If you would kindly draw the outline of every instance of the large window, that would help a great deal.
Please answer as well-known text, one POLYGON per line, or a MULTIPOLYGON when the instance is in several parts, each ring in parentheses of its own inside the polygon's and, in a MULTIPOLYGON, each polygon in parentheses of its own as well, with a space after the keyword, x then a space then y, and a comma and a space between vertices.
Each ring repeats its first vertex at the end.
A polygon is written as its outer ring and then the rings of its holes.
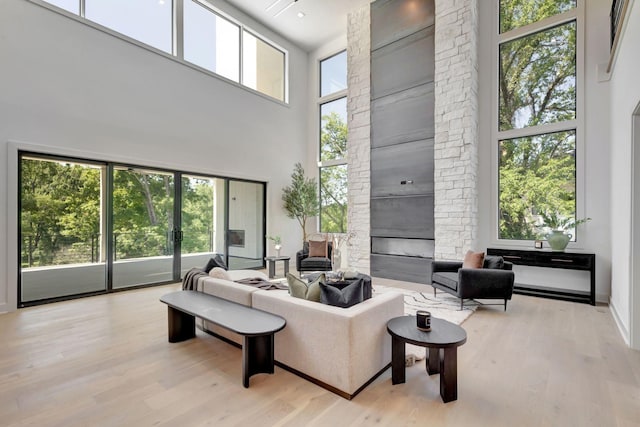
POLYGON ((347 228, 347 104, 346 91, 347 73, 346 50, 320 62, 320 83, 319 116, 320 133, 319 137, 320 177, 320 231, 324 232, 345 233, 347 228))
POLYGON ((566 220, 575 219, 577 210, 576 197, 578 119, 577 96, 578 67, 577 62, 578 17, 576 0, 499 0, 499 26, 498 47, 499 64, 498 75, 498 121, 497 126, 499 199, 498 204, 498 235, 499 239, 528 240, 540 238, 548 231, 543 220, 544 215, 552 215, 566 220))
POLYGON ((254 31, 250 31, 240 23, 216 10, 207 0, 38 0, 51 4, 121 34, 237 83, 283 102, 287 102, 287 52, 254 31))

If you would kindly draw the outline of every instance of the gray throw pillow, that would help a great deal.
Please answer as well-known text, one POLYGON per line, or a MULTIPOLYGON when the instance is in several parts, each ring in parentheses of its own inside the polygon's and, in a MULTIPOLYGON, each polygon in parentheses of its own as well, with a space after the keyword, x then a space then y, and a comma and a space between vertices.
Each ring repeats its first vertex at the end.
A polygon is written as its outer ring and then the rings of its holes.
POLYGON ((486 256, 484 260, 484 264, 483 266, 484 268, 493 269, 503 269, 504 267, 504 261, 503 257, 499 256, 486 256))
POLYGON ((289 287, 289 292, 291 296, 316 302, 320 302, 320 282, 325 280, 325 275, 321 274, 314 280, 308 283, 303 280, 298 278, 291 273, 287 273, 287 279, 289 287))
POLYGON ((333 286, 320 283, 320 289, 321 303, 344 308, 350 307, 363 301, 364 297, 363 292, 364 279, 360 278, 347 286, 341 289, 333 286))
POLYGON ((214 267, 218 267, 224 269, 224 270, 228 270, 228 268, 226 264, 222 255, 220 254, 215 254, 213 258, 211 258, 203 269, 205 273, 209 273, 214 267))

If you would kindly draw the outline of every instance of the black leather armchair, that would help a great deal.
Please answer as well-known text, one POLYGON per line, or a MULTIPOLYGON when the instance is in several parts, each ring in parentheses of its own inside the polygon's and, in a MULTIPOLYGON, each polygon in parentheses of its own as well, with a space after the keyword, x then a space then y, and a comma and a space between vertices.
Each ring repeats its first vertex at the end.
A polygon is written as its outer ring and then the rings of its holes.
POLYGON ((328 257, 309 257, 309 243, 305 241, 303 245, 303 249, 297 252, 296 257, 296 268, 299 273, 310 271, 332 271, 332 266, 331 258, 332 256, 332 242, 327 242, 328 245, 327 249, 328 257))
POLYGON ((512 270, 512 263, 504 261, 502 257, 492 256, 486 256, 482 269, 468 268, 462 268, 462 262, 444 261, 432 261, 431 283, 434 289, 434 297, 436 293, 436 289, 440 289, 461 299, 461 309, 463 309, 464 299, 504 299, 504 311, 507 307, 507 301, 512 298, 514 283, 514 274, 512 270))

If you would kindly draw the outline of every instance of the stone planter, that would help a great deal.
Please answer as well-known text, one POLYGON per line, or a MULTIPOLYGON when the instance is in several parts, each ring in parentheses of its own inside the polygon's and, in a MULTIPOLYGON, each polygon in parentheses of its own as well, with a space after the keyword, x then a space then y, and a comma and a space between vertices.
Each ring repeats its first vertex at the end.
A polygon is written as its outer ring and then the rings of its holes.
POLYGON ((554 230, 550 233, 545 236, 549 244, 553 251, 563 252, 571 239, 572 235, 565 232, 561 230, 554 230))

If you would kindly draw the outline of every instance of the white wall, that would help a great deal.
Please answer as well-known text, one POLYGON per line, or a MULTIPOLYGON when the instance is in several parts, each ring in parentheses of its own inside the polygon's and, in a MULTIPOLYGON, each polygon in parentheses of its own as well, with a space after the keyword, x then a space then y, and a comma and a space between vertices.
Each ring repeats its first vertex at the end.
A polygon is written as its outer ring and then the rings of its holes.
MULTIPOLYGON (((624 33, 618 48, 618 53, 611 76, 610 120, 611 124, 609 134, 611 174, 611 201, 610 205, 611 217, 610 229, 612 245, 612 288, 610 304, 625 340, 629 343, 631 327, 630 297, 631 291, 630 266, 631 206, 630 202, 631 190, 631 166, 633 138, 632 129, 632 114, 640 102, 640 57, 637 50, 640 45, 640 7, 637 1, 631 1, 627 15, 624 33)), ((636 313, 634 328, 640 328, 640 313, 636 313)))
MULTIPOLYGON (((579 178, 578 199, 578 215, 591 217, 592 221, 580 226, 579 242, 570 245, 569 250, 592 252, 596 254, 596 299, 606 303, 611 291, 611 240, 609 236, 609 225, 612 219, 609 207, 610 180, 609 145, 609 82, 599 80, 599 70, 605 67, 609 57, 608 36, 608 20, 610 3, 598 0, 586 0, 584 49, 581 53, 585 61, 583 82, 584 104, 582 126, 578 131, 579 167, 584 178, 579 178)), ((490 7, 479 7, 480 28, 479 53, 479 100, 479 132, 480 136, 478 186, 479 209, 477 249, 491 247, 510 247, 524 249, 533 249, 533 244, 525 246, 509 245, 503 241, 498 242, 496 234, 497 215, 496 208, 497 201, 496 162, 493 156, 497 156, 492 135, 493 124, 496 119, 493 110, 489 106, 494 105, 495 78, 494 51, 496 21, 495 10, 490 7)), ((555 270, 550 275, 535 268, 543 284, 553 285, 555 270)), ((575 272, 575 280, 588 290, 588 283, 579 272, 575 272)))
POLYGON ((268 234, 279 234, 283 237, 285 253, 293 256, 297 247, 286 243, 299 240, 294 223, 286 217, 281 206, 281 188, 288 184, 293 163, 307 160, 308 74, 307 54, 219 0, 214 4, 289 50, 290 67, 290 105, 284 105, 103 32, 25 0, 1 0, 0 5, 0 56, 2 63, 0 78, 0 249, 0 312, 14 309, 16 305, 17 256, 16 153, 18 148, 26 147, 37 151, 179 169, 197 173, 212 174, 268 181, 267 195, 268 234))

